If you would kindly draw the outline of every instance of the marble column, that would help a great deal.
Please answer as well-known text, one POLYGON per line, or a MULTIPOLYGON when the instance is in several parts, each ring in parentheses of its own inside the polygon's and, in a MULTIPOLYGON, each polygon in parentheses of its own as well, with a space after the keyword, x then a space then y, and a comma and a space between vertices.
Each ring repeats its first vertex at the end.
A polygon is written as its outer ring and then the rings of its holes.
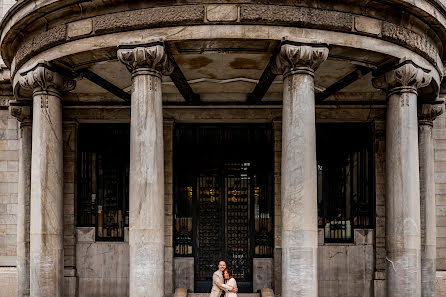
POLYGON ((63 296, 64 267, 63 248, 63 176, 62 113, 62 92, 73 89, 75 85, 74 81, 65 79, 44 63, 40 63, 20 79, 20 87, 32 89, 33 93, 32 149, 31 178, 30 242, 30 293, 32 297, 63 296))
POLYGON ((421 264, 420 249, 421 245, 420 224, 420 196, 419 173, 418 132, 417 107, 417 89, 426 86, 430 83, 431 77, 427 72, 410 61, 407 61, 373 80, 374 86, 387 91, 386 144, 386 266, 387 297, 412 296, 412 297, 421 296, 421 264))
POLYGON ((168 74, 173 70, 162 44, 153 44, 142 46, 126 46, 122 45, 118 47, 118 59, 127 66, 132 75, 131 116, 130 139, 130 166, 129 225, 130 269, 129 289, 130 297, 141 297, 145 296, 158 297, 164 296, 164 161, 163 138, 162 96, 161 85, 162 74, 168 74))
POLYGON ((30 204, 31 182, 31 144, 32 136, 31 107, 26 105, 13 105, 11 104, 9 108, 10 114, 19 121, 19 139, 20 143, 19 150, 19 162, 18 191, 17 214, 17 297, 26 297, 30 296, 30 220, 30 204))
POLYGON ((283 74, 283 100, 282 133, 281 209, 282 219, 282 297, 318 297, 317 260, 318 234, 317 215, 317 190, 315 113, 314 72, 318 67, 328 57, 328 48, 324 45, 309 45, 287 44, 282 46, 274 67, 274 73, 283 74))
POLYGON ((420 175, 421 225, 421 297, 436 297, 436 212, 435 189, 434 151, 432 131, 435 118, 444 112, 445 107, 443 99, 430 104, 424 104, 420 105, 418 123, 419 121, 419 147, 420 175))

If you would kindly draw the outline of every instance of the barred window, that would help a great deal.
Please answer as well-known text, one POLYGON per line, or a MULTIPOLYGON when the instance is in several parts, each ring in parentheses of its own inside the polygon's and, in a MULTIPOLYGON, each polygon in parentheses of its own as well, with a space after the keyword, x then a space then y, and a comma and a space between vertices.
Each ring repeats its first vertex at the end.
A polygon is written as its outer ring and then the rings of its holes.
POLYGON ((373 224, 373 170, 372 139, 371 127, 367 124, 318 124, 317 129, 317 171, 318 193, 318 224, 324 231, 324 242, 354 242, 354 228, 371 228, 373 224))
POLYGON ((226 257, 230 263, 234 258, 240 263, 252 256, 259 257, 273 257, 274 223, 273 151, 272 130, 269 125, 210 125, 178 124, 174 133, 174 256, 197 257, 204 260, 202 268, 198 267, 205 279, 209 272, 202 270, 211 262, 210 269, 214 269, 214 262, 226 257), (216 261, 209 261, 214 256, 216 261))
POLYGON ((130 141, 128 124, 80 124, 78 132, 78 170, 77 215, 77 227, 96 227, 96 241, 124 241, 124 227, 128 226, 129 215, 128 210, 129 184, 129 147, 130 141))

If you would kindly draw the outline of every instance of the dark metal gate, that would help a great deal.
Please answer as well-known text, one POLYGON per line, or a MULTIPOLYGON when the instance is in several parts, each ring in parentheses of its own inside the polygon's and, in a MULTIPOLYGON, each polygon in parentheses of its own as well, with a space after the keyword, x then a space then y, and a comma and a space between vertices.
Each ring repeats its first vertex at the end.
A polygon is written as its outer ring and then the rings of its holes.
POLYGON ((174 149, 175 209, 174 213, 176 221, 174 231, 175 256, 194 256, 194 266, 195 292, 210 292, 212 273, 216 270, 219 260, 225 260, 237 281, 240 292, 252 292, 252 257, 271 256, 265 253, 261 256, 259 251, 264 251, 263 245, 270 246, 267 250, 272 251, 272 229, 258 228, 258 223, 254 218, 254 214, 259 212, 259 201, 270 201, 260 207, 265 214, 265 207, 271 215, 270 227, 272 223, 272 200, 273 188, 272 159, 273 161, 272 132, 270 126, 262 125, 227 126, 217 125, 210 126, 186 125, 176 127, 174 149), (187 221, 191 218, 191 228, 181 226, 181 222, 187 221), (263 199, 259 199, 261 191, 263 199))

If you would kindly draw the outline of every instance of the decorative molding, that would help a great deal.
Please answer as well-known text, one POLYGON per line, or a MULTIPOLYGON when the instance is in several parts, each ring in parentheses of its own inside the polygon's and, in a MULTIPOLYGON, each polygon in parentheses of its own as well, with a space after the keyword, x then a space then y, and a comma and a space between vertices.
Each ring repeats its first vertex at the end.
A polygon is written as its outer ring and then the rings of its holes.
POLYGON ((327 59, 329 51, 326 45, 319 46, 305 45, 283 44, 273 66, 272 71, 276 74, 283 74, 285 77, 290 74, 303 71, 312 74, 319 67, 321 63, 327 59))
POLYGON ((433 126, 433 121, 439 116, 444 113, 445 109, 445 102, 444 98, 439 98, 438 100, 432 103, 421 104, 419 107, 419 113, 418 117, 419 123, 420 125, 425 124, 433 126))
POLYGON ((363 35, 372 35, 404 46, 423 56, 435 65, 437 64, 438 49, 434 42, 422 35, 411 30, 406 27, 394 24, 386 21, 373 18, 369 18, 369 20, 375 20, 378 28, 382 27, 382 29, 374 34, 356 31, 354 18, 362 15, 345 12, 308 7, 281 5, 258 5, 246 4, 241 6, 240 11, 240 19, 241 23, 257 24, 266 24, 292 26, 307 28, 325 29, 328 30, 345 32, 363 35))
POLYGON ((33 90, 33 92, 57 92, 55 93, 70 91, 74 89, 76 85, 75 81, 64 76, 56 72, 45 62, 40 62, 33 68, 26 72, 21 74, 22 75, 19 80, 19 83, 22 88, 29 89, 33 90))
POLYGON ((9 112, 11 116, 16 118, 18 121, 22 123, 31 122, 32 116, 31 106, 29 105, 12 105, 12 102, 9 107, 9 112))
POLYGON ((417 65, 409 60, 402 63, 398 64, 395 68, 380 75, 374 78, 372 81, 374 87, 386 91, 390 95, 396 92, 400 93, 403 92, 412 92, 417 93, 417 89, 425 87, 431 82, 432 77, 429 70, 423 68, 417 65))
POLYGON ((62 43, 66 42, 67 38, 66 29, 66 24, 62 25, 59 25, 39 34, 37 34, 21 42, 15 54, 15 58, 18 63, 15 63, 21 66, 25 61, 33 56, 38 53, 62 43))
MULTIPOLYGON (((355 30, 357 23, 354 19, 360 17, 362 21, 366 17, 359 14, 308 7, 285 5, 272 5, 242 4, 239 9, 240 15, 236 21, 226 23, 231 24, 243 24, 289 26, 304 28, 313 28, 334 31, 345 32, 350 34, 369 35, 403 46, 423 56, 438 68, 437 62, 439 53, 438 48, 434 41, 423 35, 400 25, 373 18, 367 18, 368 21, 373 21, 382 30, 372 33, 355 30)), ((134 30, 172 26, 183 26, 219 23, 205 20, 205 5, 179 5, 130 10, 100 15, 87 19, 93 23, 91 32, 85 35, 73 36, 69 35, 68 24, 61 24, 37 34, 28 34, 29 38, 20 41, 17 48, 11 49, 10 53, 5 53, 3 57, 9 66, 14 57, 17 70, 29 59, 43 51, 68 41, 105 34, 134 30)), ((8 37, 9 44, 15 44, 13 40, 17 34, 8 37)), ((444 69, 437 69, 440 73, 444 69)))
MULTIPOLYGON (((243 77, 234 77, 236 78, 224 79, 200 78, 186 81, 190 84, 205 83, 225 84, 241 82, 255 84, 259 83, 259 80, 243 77)), ((316 91, 321 92, 325 91, 327 89, 319 85, 315 85, 314 87, 316 91)), ((163 81, 161 85, 175 86, 174 82, 168 81, 163 81)), ((129 93, 132 89, 132 86, 127 87, 122 90, 129 93)), ((273 81, 272 84, 283 84, 283 81, 273 81)))
POLYGON ((169 75, 173 72, 173 66, 166 53, 164 46, 159 43, 154 44, 130 46, 124 45, 119 45, 117 55, 119 60, 126 65, 127 69, 131 72, 133 76, 141 74, 150 74, 160 76, 160 74, 169 75))
POLYGON ((94 32, 99 34, 147 28, 182 25, 192 25, 204 23, 205 11, 205 7, 202 5, 174 5, 172 6, 158 7, 132 10, 119 12, 110 14, 106 14, 94 17, 93 22, 94 32))

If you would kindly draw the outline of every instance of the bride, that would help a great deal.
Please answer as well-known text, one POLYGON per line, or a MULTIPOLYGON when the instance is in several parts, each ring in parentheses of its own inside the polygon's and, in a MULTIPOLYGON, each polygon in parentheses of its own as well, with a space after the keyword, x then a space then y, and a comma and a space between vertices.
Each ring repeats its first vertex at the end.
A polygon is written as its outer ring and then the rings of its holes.
POLYGON ((225 291, 226 292, 225 297, 237 297, 237 294, 230 291, 232 291, 235 289, 236 293, 237 291, 237 285, 235 280, 232 276, 232 274, 230 270, 226 268, 223 273, 223 276, 225 280, 225 282, 224 284, 218 283, 219 288, 225 291))

